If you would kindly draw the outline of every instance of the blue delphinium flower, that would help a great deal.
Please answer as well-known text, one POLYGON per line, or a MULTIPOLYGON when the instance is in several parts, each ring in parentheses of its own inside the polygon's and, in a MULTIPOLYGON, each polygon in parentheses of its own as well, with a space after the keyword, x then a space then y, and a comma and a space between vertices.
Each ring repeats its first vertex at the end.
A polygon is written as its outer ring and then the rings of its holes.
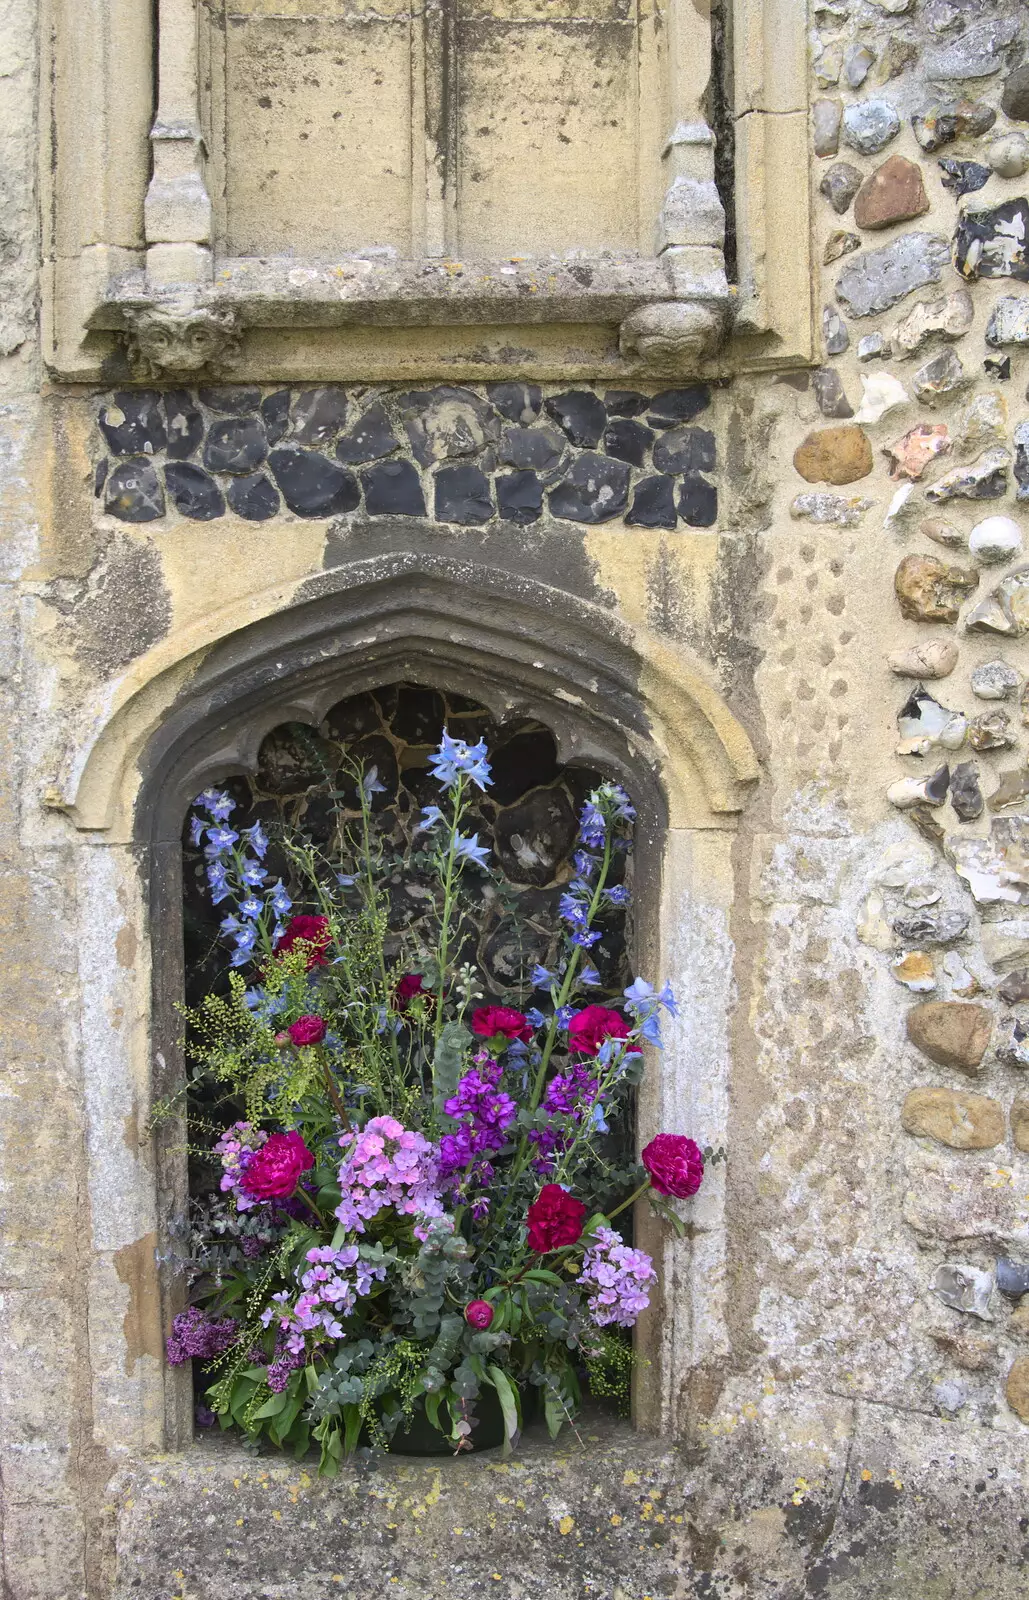
POLYGON ((245 859, 241 875, 243 883, 249 887, 259 887, 263 885, 268 875, 267 870, 257 860, 245 859))
POLYGON ((230 897, 231 891, 228 880, 226 868, 220 860, 210 862, 206 870, 206 874, 211 891, 211 897, 213 905, 218 905, 224 900, 230 897))
POLYGON ((239 908, 241 915, 249 921, 255 921, 260 917, 264 909, 264 902, 255 895, 247 895, 240 903, 239 908))
POLYGON ((530 981, 534 988, 549 989, 557 976, 539 963, 532 967, 530 981))
POLYGON ((280 918, 288 914, 293 904, 280 879, 268 890, 268 905, 275 915, 280 918))
POLYGON ((257 931, 252 923, 246 923, 235 933, 235 949, 231 959, 231 966, 244 966, 248 960, 257 940, 257 931))
POLYGON ((641 1035, 650 1043, 660 1045, 659 1011, 663 1008, 674 1018, 678 1013, 671 987, 666 983, 659 992, 643 978, 636 978, 632 984, 623 991, 627 1009, 636 1021, 641 1035))
POLYGON ((225 821, 235 808, 235 804, 226 792, 208 788, 203 791, 192 803, 196 806, 202 806, 213 817, 219 821, 225 821))
POLYGON ((581 970, 579 976, 579 982, 584 987, 599 987, 602 981, 599 972, 591 963, 585 962, 581 970))
POLYGON ((628 906, 630 899, 630 893, 626 885, 616 885, 604 891, 607 902, 612 906, 620 908, 628 906))
POLYGON ((269 845, 269 841, 259 821, 249 827, 242 830, 242 837, 248 841, 250 847, 261 861, 265 858, 269 845))
POLYGON ((220 856, 231 850, 238 841, 239 835, 236 831, 224 825, 207 829, 207 844, 205 848, 205 854, 211 858, 220 856))
POLYGON ((525 1015, 526 1019, 534 1029, 543 1026, 545 1019, 542 1012, 537 1008, 533 1007, 526 1010, 525 1015))
POLYGON ((193 814, 190 819, 190 841, 194 847, 199 847, 202 841, 207 824, 200 816, 193 814))
POLYGON ((488 865, 489 855, 488 849, 478 843, 478 833, 470 836, 458 834, 455 844, 455 855, 462 859, 471 861, 484 868, 488 865))
POLYGON ((373 795, 386 793, 386 787, 378 781, 378 765, 372 765, 363 775, 361 779, 361 787, 366 803, 370 803, 373 795))
POLYGON ((445 820, 442 810, 438 806, 430 805, 422 809, 421 819, 415 829, 415 833, 426 830, 445 820))
POLYGON ((596 801, 596 794, 590 796, 581 809, 580 816, 579 839, 588 849, 603 849, 607 831, 607 822, 596 801))
POLYGON ((482 791, 492 784, 485 740, 471 746, 459 739, 452 739, 445 727, 439 748, 429 759, 429 765, 438 781, 447 789, 454 787, 460 775, 467 777, 482 791))

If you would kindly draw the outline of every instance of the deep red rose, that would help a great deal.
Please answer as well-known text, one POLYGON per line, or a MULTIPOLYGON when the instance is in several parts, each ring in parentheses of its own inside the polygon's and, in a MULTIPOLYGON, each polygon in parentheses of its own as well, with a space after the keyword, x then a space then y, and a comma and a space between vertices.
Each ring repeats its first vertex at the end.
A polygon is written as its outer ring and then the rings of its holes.
POLYGON ((482 1331, 488 1329, 494 1319, 494 1308, 487 1302, 483 1300, 474 1300, 467 1305, 464 1313, 466 1322, 472 1327, 482 1331))
POLYGON ((292 1043, 298 1048, 315 1045, 323 1040, 326 1034, 326 1025, 322 1017, 312 1014, 306 1014, 288 1027, 287 1032, 292 1043))
POLYGON ((539 1253, 545 1253, 575 1243, 581 1236, 587 1209, 585 1205, 568 1193, 559 1184, 546 1184, 527 1212, 529 1248, 539 1253))
POLYGON ((393 992, 393 1000, 396 1010, 402 1012, 406 1010, 411 1000, 416 997, 428 993, 423 987, 423 976, 419 974, 406 974, 397 983, 393 992))
POLYGON ((272 1134, 263 1146, 257 1150, 240 1178, 240 1187, 254 1199, 265 1200, 288 1197, 293 1194, 302 1173, 314 1167, 315 1159, 298 1131, 272 1134))
POLYGON ((568 1031, 570 1053, 592 1056, 596 1055, 605 1039, 626 1039, 630 1032, 630 1024, 620 1012, 597 1005, 591 1005, 578 1012, 571 1018, 568 1031))
POLYGON ((704 1160, 702 1152, 697 1143, 688 1137, 660 1132, 643 1150, 641 1159, 650 1176, 653 1188, 663 1194, 678 1198, 689 1198, 698 1191, 703 1180, 704 1160))
POLYGON ((281 954, 288 952, 300 941, 310 946, 307 963, 307 970, 326 963, 326 952, 331 942, 328 918, 320 915, 298 914, 291 919, 275 947, 276 953, 281 954))
POLYGON ((501 1034, 509 1040, 520 1040, 527 1042, 531 1039, 533 1030, 525 1015, 516 1009, 499 1006, 478 1007, 472 1014, 471 1025, 473 1033, 488 1038, 501 1034))

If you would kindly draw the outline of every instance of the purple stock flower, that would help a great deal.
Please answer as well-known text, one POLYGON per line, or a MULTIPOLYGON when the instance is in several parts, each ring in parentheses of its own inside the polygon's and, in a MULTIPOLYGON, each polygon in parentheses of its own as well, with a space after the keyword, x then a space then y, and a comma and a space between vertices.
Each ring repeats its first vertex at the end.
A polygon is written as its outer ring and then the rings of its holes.
POLYGON ((446 1114, 464 1124, 454 1133, 444 1135, 440 1142, 440 1175, 445 1179, 466 1167, 477 1157, 502 1149, 507 1140, 507 1132, 517 1115, 517 1104, 500 1086, 503 1068, 484 1054, 476 1059, 476 1067, 459 1080, 456 1094, 445 1102, 446 1114))
POLYGON ((186 1311, 176 1316, 172 1325, 172 1331, 166 1342, 167 1359, 171 1365, 180 1365, 190 1358, 209 1360, 222 1353, 232 1342, 238 1330, 236 1319, 212 1320, 201 1308, 191 1307, 186 1311))

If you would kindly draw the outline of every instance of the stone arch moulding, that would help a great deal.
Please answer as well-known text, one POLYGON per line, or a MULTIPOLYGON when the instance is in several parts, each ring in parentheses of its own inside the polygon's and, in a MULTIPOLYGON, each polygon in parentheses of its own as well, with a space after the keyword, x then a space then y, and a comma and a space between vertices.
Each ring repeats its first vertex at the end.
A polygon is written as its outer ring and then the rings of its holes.
POLYGON ((202 372, 247 381, 533 378, 564 380, 714 377, 815 361, 804 0, 592 0, 577 18, 550 19, 524 0, 435 0, 417 8, 399 0, 372 18, 350 0, 284 7, 265 0, 44 0, 49 59, 40 75, 44 140, 40 170, 45 351, 52 373, 69 381, 173 381, 202 372), (539 59, 553 46, 564 63, 561 86, 533 78, 525 101, 541 128, 571 118, 555 167, 575 204, 547 192, 549 165, 518 190, 518 152, 505 151, 486 173, 469 153, 494 94, 513 93, 489 58, 525 29, 537 30, 539 59), (316 90, 288 80, 291 35, 324 33, 326 82, 316 90), (397 81, 361 102, 361 29, 372 29, 397 81), (346 204, 278 158, 284 153, 353 170, 346 204), (598 85, 575 62, 608 61, 611 108, 597 101, 598 85), (266 179, 282 178, 281 216, 265 238, 266 179), (353 103, 350 157, 332 144, 340 105, 353 103), (736 267, 725 253, 725 209, 735 213, 736 267), (487 224, 492 206, 510 218, 502 238, 487 224), (715 144, 722 144, 721 188, 715 184, 715 144), (374 181, 379 158, 390 181, 374 181))
POLYGON ((623 622, 604 607, 527 578, 441 556, 398 552, 334 568, 297 585, 252 595, 150 651, 120 680, 52 801, 80 829, 112 842, 177 842, 188 802, 208 777, 250 765, 266 732, 284 720, 318 721, 341 696, 402 677, 480 696, 494 713, 530 713, 553 729, 562 759, 598 764, 640 790, 649 827, 725 828, 741 808, 760 771, 748 734, 685 651, 623 622))

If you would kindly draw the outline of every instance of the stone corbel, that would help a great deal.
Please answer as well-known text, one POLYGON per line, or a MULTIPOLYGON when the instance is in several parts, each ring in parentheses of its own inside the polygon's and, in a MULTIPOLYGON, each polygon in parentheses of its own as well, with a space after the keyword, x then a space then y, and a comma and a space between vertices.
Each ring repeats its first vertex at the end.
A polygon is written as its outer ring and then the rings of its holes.
POLYGON ((220 371, 231 366, 240 354, 240 326, 236 312, 230 308, 202 304, 188 291, 142 306, 125 308, 123 315, 129 359, 135 375, 148 381, 181 375, 220 371))
POLYGON ((623 320, 619 330, 619 346, 621 355, 635 367, 661 377, 680 377, 695 374, 715 354, 722 340, 726 320, 723 308, 697 301, 670 301, 639 308, 623 320))

